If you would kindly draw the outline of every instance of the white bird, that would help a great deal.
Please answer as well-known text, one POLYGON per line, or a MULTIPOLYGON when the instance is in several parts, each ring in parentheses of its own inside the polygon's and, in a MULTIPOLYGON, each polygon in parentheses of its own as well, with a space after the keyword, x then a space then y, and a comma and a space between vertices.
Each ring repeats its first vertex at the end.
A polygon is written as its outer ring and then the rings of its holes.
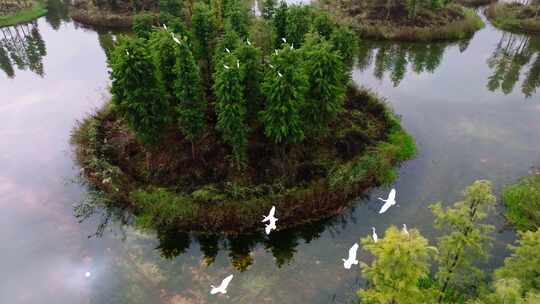
POLYGON ((178 38, 177 38, 174 36, 172 36, 173 40, 178 44, 181 45, 181 43, 178 38))
POLYGON ((246 39, 246 43, 251 46, 251 43, 249 39, 246 39))
POLYGON ((372 232, 373 230, 372 235, 373 240, 376 244, 378 241, 378 236, 377 236, 375 227, 372 227, 372 232))
POLYGON ((272 68, 273 70, 274 66, 273 65, 269 63, 270 68, 272 68))
POLYGON ((276 56, 278 54, 278 50, 276 48, 275 52, 276 56))
POLYGON ((128 55, 129 57, 130 54, 128 50, 125 50, 126 55, 128 55))
POLYGON ((267 235, 269 234, 271 230, 275 230, 277 228, 276 226, 276 222, 279 220, 275 217, 275 213, 276 209, 275 206, 272 206, 267 216, 263 216, 263 220, 260 222, 268 222, 270 223, 265 226, 265 231, 267 235))
POLYGON ((227 48, 225 48, 226 52, 229 53, 230 53, 230 50, 227 48))
POLYGON ((291 50, 295 49, 294 48, 294 43, 292 43, 290 47, 291 50))
POLYGON ((402 233, 407 235, 408 237, 409 233, 410 232, 408 232, 406 224, 403 224, 402 233))
POLYGON ((240 67, 239 60, 237 60, 237 68, 239 68, 240 67))
POLYGON ((386 200, 379 197, 378 199, 386 203, 380 208, 379 214, 381 214, 387 211, 391 206, 396 204, 395 198, 396 194, 396 190, 392 188, 386 200))
POLYGON ((230 69, 230 67, 224 64, 225 65, 223 65, 225 69, 230 69))
POLYGON ((285 44, 287 42, 285 38, 283 36, 281 39, 285 44))
POLYGON ((210 294, 214 295, 215 294, 219 293, 226 294, 227 292, 227 290, 226 290, 230 282, 233 278, 233 276, 232 274, 230 275, 224 279, 222 281, 220 285, 221 286, 216 287, 212 285, 211 286, 212 290, 211 288, 210 294))
POLYGON ((90 272, 86 272, 85 275, 86 278, 88 278, 92 275, 91 274, 90 272))
POLYGON ((358 264, 359 262, 357 259, 357 251, 359 246, 356 242, 349 250, 349 254, 347 259, 341 259, 343 260, 344 268, 346 269, 350 269, 353 264, 358 264))
POLYGON ((280 78, 281 77, 283 76, 278 70, 277 73, 280 78))
POLYGON ((167 27, 164 23, 163 25, 163 28, 167 31, 168 31, 167 27))

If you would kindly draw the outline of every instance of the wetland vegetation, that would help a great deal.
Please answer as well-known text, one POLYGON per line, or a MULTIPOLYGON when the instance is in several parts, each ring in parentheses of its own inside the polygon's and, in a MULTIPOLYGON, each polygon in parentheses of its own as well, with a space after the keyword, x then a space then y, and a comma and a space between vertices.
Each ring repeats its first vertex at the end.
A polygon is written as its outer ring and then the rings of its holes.
POLYGON ((486 11, 486 16, 491 20, 494 25, 503 29, 511 31, 535 33, 540 33, 540 1, 536 0, 513 0, 513 1, 497 3, 492 4, 486 11))
POLYGON ((0 27, 3 27, 31 21, 39 17, 44 15, 47 11, 44 4, 44 0, 0 0, 0 27))

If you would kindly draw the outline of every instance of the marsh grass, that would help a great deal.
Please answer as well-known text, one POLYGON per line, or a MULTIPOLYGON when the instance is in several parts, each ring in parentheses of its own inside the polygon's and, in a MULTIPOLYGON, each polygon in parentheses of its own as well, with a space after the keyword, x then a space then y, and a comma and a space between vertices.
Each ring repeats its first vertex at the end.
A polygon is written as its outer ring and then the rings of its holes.
POLYGON ((489 6, 486 10, 486 15, 491 22, 497 27, 510 31, 533 33, 540 33, 540 5, 523 5, 519 3, 496 3, 489 6))
POLYGON ((505 187, 502 193, 502 199, 506 209, 506 216, 508 220, 520 230, 536 230, 540 225, 540 172, 539 172, 523 178, 518 182, 516 184, 505 187))
POLYGON ((0 27, 10 26, 15 25, 21 23, 28 22, 44 15, 47 13, 44 3, 41 1, 35 1, 31 7, 27 9, 23 9, 17 12, 12 14, 2 15, 0 13, 0 27))
POLYGON ((388 24, 383 21, 377 22, 366 23, 359 21, 357 25, 358 31, 361 37, 373 39, 380 39, 404 41, 433 41, 458 40, 471 37, 476 31, 484 27, 484 23, 478 15, 472 9, 463 8, 463 17, 461 20, 451 21, 444 25, 422 26, 403 26, 392 24, 388 24))

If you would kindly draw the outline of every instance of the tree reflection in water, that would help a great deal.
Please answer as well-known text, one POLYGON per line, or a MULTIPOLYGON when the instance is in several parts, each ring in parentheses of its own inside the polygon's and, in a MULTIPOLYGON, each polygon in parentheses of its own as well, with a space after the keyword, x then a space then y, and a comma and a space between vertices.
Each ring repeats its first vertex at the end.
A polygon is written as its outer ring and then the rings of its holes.
POLYGON ((29 70, 42 77, 44 76, 43 63, 43 58, 46 54, 46 49, 45 44, 38 30, 37 21, 31 21, 33 22, 0 28, 0 68, 6 73, 9 78, 13 78, 15 75, 14 65, 18 70, 29 70))
POLYGON ((403 79, 409 68, 417 74, 426 72, 433 73, 441 63, 443 58, 444 52, 451 46, 457 45, 461 53, 464 52, 467 48, 471 40, 467 39, 454 43, 416 43, 380 41, 364 41, 360 46, 360 50, 358 58, 357 66, 362 72, 373 64, 374 68, 374 75, 377 79, 381 79, 388 73, 394 87, 397 87, 403 79))
POLYGON ((508 94, 512 92, 522 76, 524 76, 521 86, 521 92, 527 97, 531 97, 532 95, 540 85, 540 37, 523 35, 504 32, 496 48, 487 62, 493 74, 489 77, 487 86, 490 91, 494 91, 501 90, 504 94, 508 94))
MULTIPOLYGON (((319 238, 323 232, 327 231, 332 235, 339 232, 339 227, 344 229, 349 221, 355 221, 351 212, 347 215, 342 215, 284 230, 275 231, 266 236, 262 225, 261 231, 253 234, 246 234, 229 236, 187 233, 168 230, 156 230, 159 245, 155 248, 163 259, 173 259, 185 253, 194 243, 199 245, 203 256, 202 261, 206 266, 210 266, 215 260, 220 250, 228 251, 228 257, 234 268, 241 272, 247 270, 254 262, 253 252, 260 245, 273 255, 276 265, 280 267, 291 262, 297 250, 296 248, 301 242, 308 243, 319 238)), ((122 227, 132 224, 133 218, 129 211, 120 209, 105 201, 98 191, 90 189, 85 199, 81 202, 74 205, 75 216, 82 222, 91 217, 98 218, 97 232, 88 237, 101 237, 110 225, 112 231, 117 231, 120 225, 120 233, 124 235, 125 231, 122 227)))

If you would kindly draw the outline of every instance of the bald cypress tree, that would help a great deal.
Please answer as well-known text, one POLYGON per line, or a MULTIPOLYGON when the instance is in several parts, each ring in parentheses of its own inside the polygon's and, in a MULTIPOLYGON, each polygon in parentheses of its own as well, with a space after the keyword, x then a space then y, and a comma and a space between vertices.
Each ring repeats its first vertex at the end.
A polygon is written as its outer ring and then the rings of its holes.
POLYGON ((111 69, 111 73, 113 101, 117 110, 137 136, 143 143, 150 144, 156 143, 162 133, 163 128, 168 121, 168 113, 169 105, 156 75, 156 71, 151 56, 147 51, 147 47, 146 42, 138 38, 123 38, 112 53, 109 62, 111 69))
POLYGON ((308 86, 307 79, 303 69, 298 68, 301 62, 299 50, 291 49, 289 45, 285 44, 283 48, 276 54, 272 55, 270 60, 271 64, 271 68, 267 72, 262 87, 263 93, 266 99, 266 105, 260 115, 260 119, 264 127, 265 135, 278 144, 289 144, 301 142, 304 138, 304 131, 302 127, 301 110, 304 105, 306 91, 308 86))
POLYGON ((224 141, 232 147, 234 162, 237 168, 243 167, 247 161, 246 151, 248 140, 248 134, 249 130, 246 121, 246 105, 243 91, 241 73, 239 66, 240 64, 237 58, 232 54, 226 54, 221 64, 216 67, 216 71, 214 75, 214 92, 217 100, 216 111, 218 119, 216 128, 222 132, 224 141))
POLYGON ((178 44, 178 50, 174 70, 176 77, 174 84, 174 90, 177 101, 175 105, 175 111, 177 115, 179 128, 183 135, 191 142, 192 148, 192 157, 195 158, 195 143, 204 132, 205 124, 205 118, 206 102, 203 97, 202 83, 199 70, 194 57, 189 47, 187 37, 176 38, 182 43, 178 44))

